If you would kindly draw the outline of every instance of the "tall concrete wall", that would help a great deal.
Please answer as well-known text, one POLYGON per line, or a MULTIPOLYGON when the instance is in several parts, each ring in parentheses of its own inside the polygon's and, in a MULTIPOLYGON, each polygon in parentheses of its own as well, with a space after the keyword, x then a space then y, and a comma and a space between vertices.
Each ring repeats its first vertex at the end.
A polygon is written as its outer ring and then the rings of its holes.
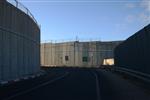
POLYGON ((149 63, 150 59, 150 23, 149 25, 145 27, 130 37, 125 41, 118 46, 115 50, 115 62, 116 66, 125 68, 145 73, 150 74, 150 67, 149 63))
POLYGON ((20 10, 9 3, 5 1, 4 2, 0 2, 0 81, 7 81, 19 78, 26 76, 30 74, 37 73, 40 69, 40 30, 36 23, 26 14, 20 10))
POLYGON ((104 42, 97 41, 93 42, 82 42, 74 41, 76 42, 72 42, 56 43, 45 43, 41 44, 41 65, 44 66, 66 66, 71 67, 69 66, 87 67, 94 67, 102 65, 104 59, 107 58, 112 58, 114 57, 113 52, 114 48, 122 41, 104 42), (68 56, 68 60, 67 61, 65 56, 68 56), (83 59, 87 60, 88 61, 83 61, 83 59))

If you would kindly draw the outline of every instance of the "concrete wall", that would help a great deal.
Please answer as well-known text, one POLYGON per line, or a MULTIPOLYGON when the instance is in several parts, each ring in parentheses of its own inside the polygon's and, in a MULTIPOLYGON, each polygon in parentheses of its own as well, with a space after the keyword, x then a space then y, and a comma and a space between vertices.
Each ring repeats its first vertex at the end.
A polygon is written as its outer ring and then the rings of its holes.
POLYGON ((30 74, 37 73, 40 69, 40 30, 36 23, 27 15, 23 12, 17 8, 5 1, 4 2, 0 2, 0 81, 7 81, 19 78, 24 77, 30 74))
POLYGON ((125 41, 118 46, 115 50, 115 62, 116 66, 117 66, 129 69, 136 71, 142 72, 145 73, 150 74, 150 67, 149 63, 150 59, 150 24, 148 25, 130 37, 125 41))
POLYGON ((114 48, 122 41, 104 42, 97 41, 89 42, 82 42, 74 41, 76 42, 72 42, 56 43, 42 43, 41 46, 41 65, 44 66, 66 66, 71 67, 69 66, 87 67, 93 67, 100 66, 103 62, 104 58, 112 58, 114 57, 113 52, 114 48), (83 57, 87 58, 87 61, 83 61, 83 57), (68 60, 65 59, 65 56, 68 56, 68 60))

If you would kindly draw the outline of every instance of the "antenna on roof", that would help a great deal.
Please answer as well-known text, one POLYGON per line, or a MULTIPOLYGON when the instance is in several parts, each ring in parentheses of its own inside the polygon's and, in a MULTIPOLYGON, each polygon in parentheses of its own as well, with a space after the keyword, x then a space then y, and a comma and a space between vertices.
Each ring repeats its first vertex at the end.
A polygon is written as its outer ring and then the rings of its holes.
POLYGON ((76 41, 79 41, 79 39, 77 35, 76 37, 76 41))

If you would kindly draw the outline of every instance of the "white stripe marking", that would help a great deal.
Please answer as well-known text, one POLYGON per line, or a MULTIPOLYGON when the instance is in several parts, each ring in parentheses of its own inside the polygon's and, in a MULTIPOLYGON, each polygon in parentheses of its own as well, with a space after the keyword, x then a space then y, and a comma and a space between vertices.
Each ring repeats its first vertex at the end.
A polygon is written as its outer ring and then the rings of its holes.
POLYGON ((97 96, 97 100, 101 100, 100 95, 100 90, 98 78, 97 74, 95 72, 91 72, 94 74, 96 81, 96 86, 97 96))

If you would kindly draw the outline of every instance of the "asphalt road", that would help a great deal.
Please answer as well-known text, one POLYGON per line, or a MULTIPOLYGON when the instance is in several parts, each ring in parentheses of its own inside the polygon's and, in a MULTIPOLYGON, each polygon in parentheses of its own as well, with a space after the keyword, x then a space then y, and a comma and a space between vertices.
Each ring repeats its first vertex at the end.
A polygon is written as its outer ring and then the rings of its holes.
MULTIPOLYGON (((139 87, 130 82, 115 74, 108 71, 103 70, 99 69, 84 69, 72 68, 74 69, 68 68, 60 68, 60 69, 48 71, 46 76, 42 76, 45 77, 31 82, 29 80, 28 84, 32 84, 37 83, 33 86, 24 90, 25 91, 15 92, 8 96, 3 98, 3 100, 150 100, 150 93, 146 91, 141 87, 139 87), (52 73, 56 73, 53 75, 48 75, 52 73), (39 81, 40 84, 38 84, 38 81, 39 81)), ((28 87, 30 86, 25 84, 25 85, 21 87, 28 87)))

